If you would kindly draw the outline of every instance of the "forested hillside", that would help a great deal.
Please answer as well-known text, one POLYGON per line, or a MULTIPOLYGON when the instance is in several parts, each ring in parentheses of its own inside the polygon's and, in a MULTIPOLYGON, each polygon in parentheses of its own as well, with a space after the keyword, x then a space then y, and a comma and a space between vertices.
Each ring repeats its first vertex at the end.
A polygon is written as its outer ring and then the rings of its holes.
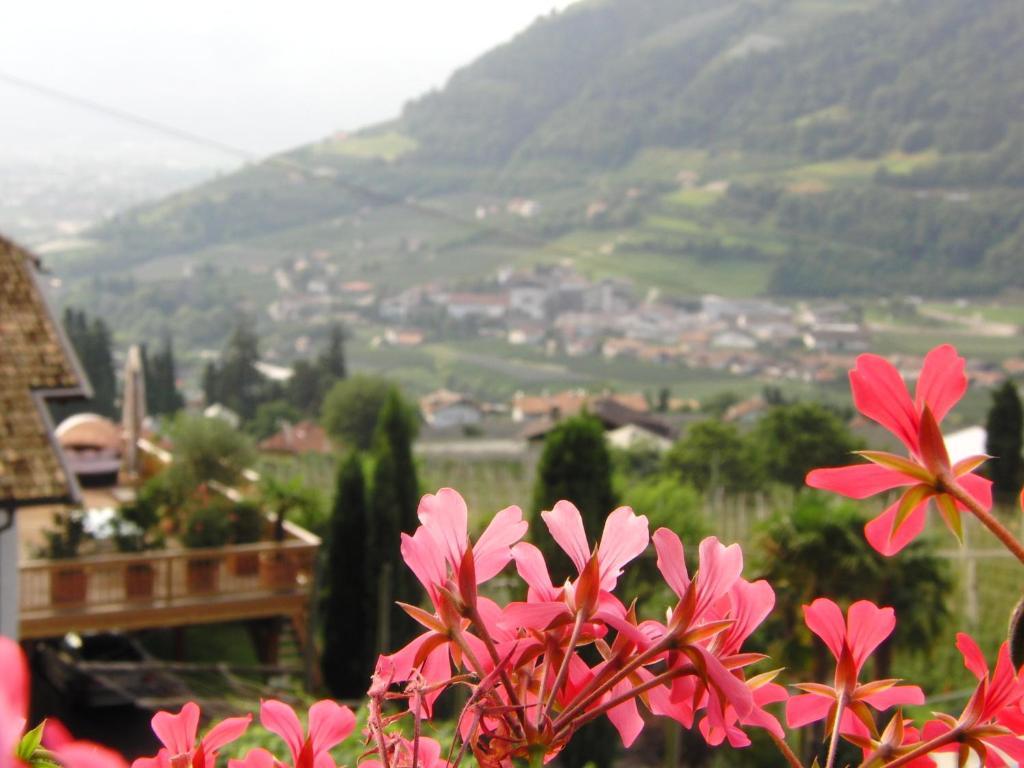
POLYGON ((706 264, 756 265, 759 292, 798 295, 907 292, 954 295, 990 293, 1024 285, 1024 97, 1024 3, 1008 0, 589 0, 538 20, 518 36, 455 73, 446 87, 410 102, 396 121, 349 136, 333 137, 116 219, 95 230, 98 248, 68 257, 61 266, 70 276, 184 258, 216 264, 271 263, 276 254, 331 247, 343 275, 398 286, 430 255, 433 264, 470 277, 492 267, 495 259, 536 258, 540 241, 558 241, 549 258, 559 258, 604 235, 635 258, 619 260, 624 275, 642 259, 646 275, 667 273, 690 257, 706 264), (474 221, 474 211, 517 195, 538 200, 540 215, 474 221), (413 254, 405 246, 411 241, 426 245, 413 254), (523 240, 494 235, 514 229, 523 240))

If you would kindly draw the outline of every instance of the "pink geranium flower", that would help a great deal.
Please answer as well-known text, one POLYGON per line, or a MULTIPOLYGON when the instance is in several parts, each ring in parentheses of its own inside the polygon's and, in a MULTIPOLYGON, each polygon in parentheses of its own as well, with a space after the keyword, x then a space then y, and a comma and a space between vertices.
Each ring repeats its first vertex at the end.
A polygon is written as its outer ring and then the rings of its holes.
POLYGON ((215 768, 218 753, 222 748, 242 735, 251 721, 251 715, 226 719, 212 727, 203 739, 197 739, 200 709, 196 702, 187 702, 177 714, 161 711, 154 715, 151 722, 153 731, 164 746, 155 757, 135 759, 131 768, 215 768))
MULTIPOLYGON (((261 703, 261 722, 265 728, 281 737, 285 742, 291 755, 291 768, 337 768, 329 751, 350 735, 355 727, 355 717, 351 709, 329 700, 319 701, 310 707, 308 721, 308 735, 304 730, 294 710, 285 703, 275 700, 266 700, 261 703)), ((250 751, 243 760, 232 759, 229 763, 229 768, 285 768, 285 765, 264 749, 259 748, 250 751)))
POLYGON ((820 598, 804 608, 805 621, 809 629, 824 642, 837 662, 834 684, 830 686, 816 683, 806 683, 795 686, 807 693, 790 698, 787 704, 787 721, 790 728, 800 727, 825 718, 833 720, 839 707, 843 706, 843 720, 840 725, 843 732, 859 733, 873 727, 873 720, 865 705, 880 711, 896 705, 924 703, 924 693, 916 686, 900 686, 892 679, 860 684, 859 679, 864 663, 879 645, 886 640, 895 628, 895 617, 892 607, 881 608, 867 601, 859 601, 851 605, 845 619, 838 605, 829 599, 820 598))
POLYGON ((580 617, 585 621, 600 617, 622 630, 631 630, 625 620, 625 609, 611 594, 625 565, 641 554, 649 544, 648 519, 644 516, 638 516, 628 507, 617 508, 606 519, 600 541, 592 554, 580 512, 572 503, 564 500, 556 503, 552 510, 542 512, 541 516, 559 547, 568 555, 578 572, 577 579, 566 581, 562 587, 554 587, 540 550, 532 544, 518 543, 512 550, 518 572, 529 587, 527 603, 510 603, 503 615, 505 623, 516 628, 545 629, 560 620, 564 622, 580 617))
MULTIPOLYGON (((17 750, 25 731, 29 709, 30 676, 26 657, 17 642, 7 637, 0 636, 0 719, 0 768, 22 768, 24 764, 15 757, 17 750)), ((43 739, 52 752, 67 765, 76 768, 127 768, 127 763, 120 755, 104 747, 88 742, 74 740, 62 725, 52 729, 49 724, 44 726, 43 739)))
MULTIPOLYGON (((403 609, 427 630, 388 658, 393 681, 406 681, 418 672, 428 686, 434 687, 421 698, 424 711, 429 716, 432 705, 441 692, 439 685, 451 677, 450 656, 458 664, 462 662, 463 644, 470 647, 481 668, 473 671, 484 673, 489 660, 482 642, 472 634, 464 631, 470 623, 466 616, 470 613, 485 620, 496 619, 499 612, 492 602, 477 596, 477 586, 494 577, 512 559, 511 547, 526 533, 527 525, 518 506, 508 507, 497 514, 474 545, 468 537, 468 512, 464 498, 453 489, 443 488, 436 494, 427 494, 421 500, 418 513, 422 525, 411 536, 403 533, 401 549, 404 560, 427 591, 434 609, 431 613, 415 606, 401 604, 403 609)), ((491 637, 500 634, 497 626, 492 626, 491 637)))
POLYGON ((1024 698, 1024 674, 1014 669, 1006 642, 1001 645, 995 670, 991 674, 987 663, 978 645, 967 634, 957 634, 957 646, 964 658, 965 667, 980 681, 958 720, 944 714, 924 725, 923 739, 928 742, 945 734, 953 734, 952 742, 935 750, 941 752, 972 750, 978 755, 985 767, 1001 768, 1009 764, 1019 764, 1024 761, 1024 742, 1018 734, 1024 733, 1024 717, 1021 712, 1021 703, 1024 698), (1008 756, 1013 762, 1008 764, 1003 755, 1008 756))
POLYGON ((865 534, 872 546, 883 555, 891 555, 901 550, 924 529, 927 505, 934 500, 945 522, 956 535, 962 539, 960 513, 967 508, 947 492, 949 482, 955 482, 987 510, 992 504, 991 481, 972 473, 988 457, 972 456, 951 465, 938 424, 966 392, 965 362, 949 344, 932 349, 926 357, 912 399, 900 374, 892 364, 877 355, 865 354, 858 357, 856 366, 850 373, 851 388, 855 405, 861 413, 891 431, 907 449, 908 457, 877 451, 859 452, 870 462, 845 467, 817 469, 808 474, 806 481, 809 486, 832 491, 851 498, 861 499, 896 488, 907 488, 899 500, 866 525, 865 534))

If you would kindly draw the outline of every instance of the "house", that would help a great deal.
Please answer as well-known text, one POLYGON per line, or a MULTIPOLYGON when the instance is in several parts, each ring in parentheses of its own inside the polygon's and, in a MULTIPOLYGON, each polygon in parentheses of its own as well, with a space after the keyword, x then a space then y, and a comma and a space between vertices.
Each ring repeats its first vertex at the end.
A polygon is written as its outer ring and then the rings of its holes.
MULTIPOLYGON (((632 426, 669 441, 674 437, 674 430, 670 424, 659 416, 649 413, 645 401, 643 409, 632 408, 613 394, 587 398, 584 403, 586 411, 599 420, 606 430, 610 432, 628 426, 632 426)), ((534 442, 544 439, 561 420, 573 414, 552 411, 550 415, 530 421, 522 430, 521 436, 528 441, 534 442)))
POLYGON ((511 410, 512 420, 519 423, 542 418, 551 418, 555 420, 576 415, 582 410, 598 400, 612 401, 639 413, 647 413, 649 409, 646 398, 640 393, 611 393, 598 396, 590 395, 581 389, 564 391, 553 395, 529 395, 519 392, 514 396, 511 410))
POLYGON ((862 327, 856 323, 822 323, 814 326, 805 332, 803 339, 805 348, 822 352, 865 352, 870 348, 869 337, 862 327))
POLYGON ((549 294, 548 288, 539 282, 531 280, 517 280, 509 285, 507 294, 509 310, 513 313, 538 321, 546 320, 549 294))
POLYGON ((318 424, 308 419, 294 424, 284 423, 279 431, 259 443, 259 449, 264 452, 297 455, 310 453, 329 454, 333 452, 333 446, 325 430, 318 424))
POLYGON ((467 396, 445 389, 440 389, 421 398, 419 402, 421 412, 428 425, 437 428, 446 428, 478 425, 483 417, 482 409, 476 402, 467 396))
POLYGON ((453 293, 448 295, 445 303, 448 316, 457 320, 472 318, 488 320, 497 320, 502 318, 506 315, 509 305, 508 296, 504 294, 484 293, 453 293))
POLYGON ((542 344, 546 337, 547 331, 546 326, 537 323, 523 322, 510 324, 507 330, 507 340, 509 344, 516 345, 530 345, 534 346, 542 344))
POLYGON ((35 257, 12 242, 0 237, 0 410, 3 414, 0 424, 0 634, 16 638, 19 633, 19 546, 17 512, 24 507, 63 503, 77 503, 81 491, 55 439, 46 405, 47 401, 79 399, 91 394, 78 362, 44 298, 37 280, 38 261, 35 257))
POLYGON ((742 350, 747 351, 756 349, 757 345, 757 341, 747 334, 736 331, 725 331, 714 336, 711 340, 710 345, 712 349, 733 350, 742 350))
POLYGON ((425 335, 423 331, 416 329, 402 329, 388 328, 385 332, 384 341, 391 346, 404 347, 415 347, 421 345, 425 339, 425 335))

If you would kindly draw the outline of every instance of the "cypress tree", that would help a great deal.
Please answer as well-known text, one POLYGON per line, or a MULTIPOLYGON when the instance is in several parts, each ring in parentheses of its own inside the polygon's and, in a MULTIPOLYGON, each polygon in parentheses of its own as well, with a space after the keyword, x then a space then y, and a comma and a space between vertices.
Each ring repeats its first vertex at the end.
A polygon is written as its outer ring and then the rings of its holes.
POLYGON ((324 681, 335 697, 357 697, 365 691, 374 664, 376 613, 371 567, 372 557, 366 544, 369 531, 365 481, 361 459, 358 453, 352 452, 340 463, 332 513, 329 524, 326 575, 327 596, 324 621, 324 652, 322 662, 324 681))
POLYGON ((987 417, 987 429, 986 452, 994 457, 988 465, 988 472, 993 482, 995 495, 1004 500, 1011 499, 1019 493, 1022 476, 1022 432, 1024 421, 1021 402, 1016 385, 1012 381, 1008 380, 992 394, 993 401, 987 417))
POLYGON ((113 360, 111 335, 105 322, 99 318, 89 319, 85 312, 68 307, 64 312, 63 321, 67 336, 93 389, 93 397, 90 401, 54 407, 55 418, 59 420, 79 412, 90 411, 113 418, 117 417, 116 401, 117 397, 117 386, 113 360))
MULTIPOLYGON (((580 511, 588 537, 593 544, 600 535, 606 518, 618 502, 612 486, 612 465, 601 422, 591 415, 584 413, 559 423, 547 436, 538 466, 533 497, 534 524, 531 528, 550 568, 553 581, 557 584, 566 576, 577 574, 569 559, 554 542, 539 518, 540 511, 551 509, 558 500, 566 499, 575 504, 580 511)), ((586 725, 581 735, 570 742, 560 756, 560 761, 568 768, 582 768, 588 764, 606 768, 614 763, 618 740, 614 729, 605 719, 586 725)), ((597 662, 597 658, 587 660, 597 662)))
POLYGON ((323 375, 325 381, 324 392, 335 380, 347 378, 347 368, 344 349, 346 335, 344 329, 340 324, 335 323, 331 327, 328 345, 317 361, 318 367, 323 375))
POLYGON ((535 520, 532 529, 539 538, 538 544, 552 567, 552 576, 556 583, 570 572, 574 575, 570 562, 553 541, 538 516, 541 511, 551 509, 555 502, 563 499, 571 501, 580 510, 588 536, 595 541, 600 534, 606 517, 616 506, 616 496, 612 488, 612 465, 601 422, 587 413, 562 421, 548 434, 538 466, 533 495, 533 509, 535 520))
POLYGON ((373 550, 380 563, 387 564, 389 599, 380 605, 389 605, 389 631, 390 645, 396 647, 411 638, 414 628, 403 611, 394 604, 395 600, 415 604, 421 600, 421 594, 414 576, 405 565, 400 554, 400 537, 402 532, 412 533, 417 525, 417 511, 419 500, 419 485, 412 450, 415 428, 411 409, 395 387, 391 387, 380 410, 373 438, 374 470, 372 512, 375 545, 373 550))
POLYGON ((401 511, 397 491, 398 479, 390 445, 384 440, 374 448, 370 504, 370 530, 367 539, 368 562, 365 583, 372 607, 374 638, 373 650, 378 653, 390 652, 402 644, 401 640, 409 631, 403 618, 404 614, 395 604, 396 600, 410 601, 399 589, 399 584, 404 581, 405 567, 400 555, 401 511))

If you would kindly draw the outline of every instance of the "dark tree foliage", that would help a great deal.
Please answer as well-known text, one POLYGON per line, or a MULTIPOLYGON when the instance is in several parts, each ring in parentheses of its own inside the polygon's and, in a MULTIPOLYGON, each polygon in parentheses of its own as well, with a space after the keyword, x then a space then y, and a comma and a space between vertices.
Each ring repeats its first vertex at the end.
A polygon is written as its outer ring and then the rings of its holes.
POLYGON ((665 455, 665 468, 667 472, 703 491, 720 488, 733 492, 754 491, 762 485, 763 472, 761 461, 753 445, 742 435, 734 424, 712 419, 693 424, 689 430, 665 455))
POLYGON ((97 317, 91 318, 84 312, 70 307, 64 310, 63 321, 65 330, 93 390, 93 398, 86 402, 65 404, 54 408, 55 417, 61 419, 76 413, 91 411, 114 419, 119 415, 117 411, 117 384, 113 358, 111 334, 104 320, 97 317))
POLYGON ((362 461, 358 453, 352 452, 340 463, 332 513, 329 523, 325 580, 327 595, 324 608, 324 647, 322 667, 325 683, 336 698, 353 698, 363 695, 374 665, 376 613, 373 585, 376 570, 373 566, 372 550, 366 547, 370 530, 369 512, 362 461))
MULTIPOLYGON (((380 415, 391 393, 393 385, 387 378, 358 374, 347 379, 335 383, 325 398, 322 409, 322 423, 327 432, 340 443, 365 450, 371 448, 380 415)), ((411 433, 415 435, 416 416, 411 407, 407 406, 406 415, 411 433)))
POLYGON ((328 383, 328 387, 335 380, 344 379, 347 375, 347 367, 344 348, 346 337, 345 329, 340 324, 332 324, 327 347, 317 359, 317 366, 328 383))
POLYGON ((796 489, 803 487, 806 474, 812 469, 823 466, 838 466, 849 462, 851 453, 857 446, 855 439, 843 422, 830 410, 816 403, 806 402, 775 406, 758 423, 753 435, 754 445, 766 476, 775 481, 784 483, 796 489))
POLYGON ((617 504, 617 498, 612 486, 612 463, 601 422, 591 415, 585 413, 562 421, 547 436, 537 469, 537 476, 533 491, 533 533, 551 568, 555 583, 574 572, 568 559, 554 543, 541 520, 540 512, 551 509, 558 500, 569 500, 580 510, 588 536, 595 542, 599 536, 606 518, 617 504))
POLYGON ((1013 499, 1020 491, 1022 478, 1022 432, 1024 428, 1021 399, 1016 385, 1012 380, 1008 380, 992 394, 992 404, 988 414, 986 425, 987 432, 986 453, 994 457, 987 465, 987 471, 993 482, 995 495, 1002 500, 1013 499))
POLYGON ((287 424, 294 424, 300 421, 303 414, 285 400, 272 400, 260 404, 257 408, 253 418, 245 423, 245 430, 257 440, 263 440, 277 433, 287 424))
POLYGON ((164 335, 160 350, 150 356, 146 347, 142 347, 145 382, 147 411, 152 415, 172 415, 185 406, 184 399, 177 385, 177 373, 172 341, 169 335, 164 335))
MULTIPOLYGON (((402 397, 397 388, 392 386, 381 408, 373 440, 374 454, 390 475, 386 492, 382 498, 381 505, 389 504, 387 530, 393 540, 381 539, 381 556, 394 556, 392 572, 392 591, 395 599, 414 604, 420 599, 420 588, 414 577, 401 559, 398 544, 401 533, 412 533, 418 525, 417 512, 420 495, 419 483, 411 446, 415 437, 414 423, 410 417, 411 408, 402 397)), ((411 628, 403 611, 392 607, 392 641, 409 639, 411 628)), ((375 478, 374 490, 376 503, 377 486, 375 478)))
MULTIPOLYGON (((405 565, 400 556, 401 510, 397 488, 399 481, 391 448, 386 440, 375 446, 372 458, 373 465, 370 494, 369 534, 366 541, 369 560, 365 588, 373 604, 375 652, 382 653, 402 645, 401 639, 413 631, 410 619, 394 604, 400 597, 399 585, 405 582, 405 565)), ((418 602, 418 595, 411 602, 418 602)))

